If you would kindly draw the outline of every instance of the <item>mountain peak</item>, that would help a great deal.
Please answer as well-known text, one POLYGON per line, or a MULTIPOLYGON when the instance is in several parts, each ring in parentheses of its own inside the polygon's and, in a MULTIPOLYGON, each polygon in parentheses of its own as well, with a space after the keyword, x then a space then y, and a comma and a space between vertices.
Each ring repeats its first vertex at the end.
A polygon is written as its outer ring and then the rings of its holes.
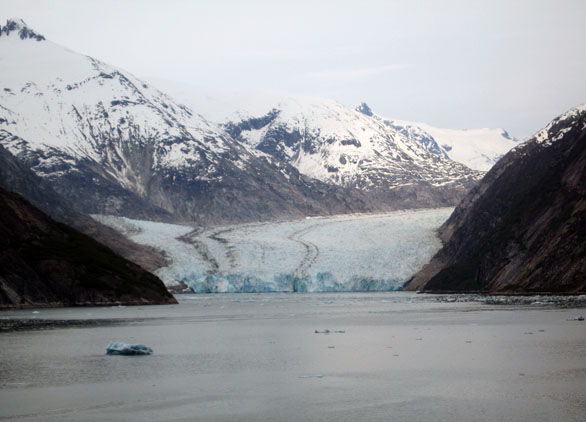
POLYGON ((354 109, 359 112, 368 116, 373 116, 373 113, 370 107, 364 102, 363 102, 354 109))
POLYGON ((6 25, 0 27, 0 36, 9 36, 13 33, 17 33, 19 37, 23 40, 28 39, 34 39, 38 41, 46 40, 44 36, 39 34, 27 25, 22 19, 18 18, 7 19, 6 25))

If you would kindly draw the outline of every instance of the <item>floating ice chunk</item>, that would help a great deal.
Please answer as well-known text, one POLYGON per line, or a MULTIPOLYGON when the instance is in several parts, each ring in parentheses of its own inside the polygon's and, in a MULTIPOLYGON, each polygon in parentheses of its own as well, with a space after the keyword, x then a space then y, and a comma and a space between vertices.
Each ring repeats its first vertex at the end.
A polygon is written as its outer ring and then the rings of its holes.
POLYGON ((111 355, 149 355, 153 353, 153 351, 151 348, 141 344, 129 344, 117 342, 110 342, 107 347, 106 354, 111 355))

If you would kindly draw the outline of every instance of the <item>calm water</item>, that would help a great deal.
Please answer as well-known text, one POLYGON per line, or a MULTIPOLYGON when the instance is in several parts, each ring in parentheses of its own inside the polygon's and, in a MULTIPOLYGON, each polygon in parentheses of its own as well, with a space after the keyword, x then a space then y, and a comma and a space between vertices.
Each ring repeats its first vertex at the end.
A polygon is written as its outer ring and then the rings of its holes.
POLYGON ((0 327, 13 326, 18 319, 17 331, 0 332, 0 420, 37 421, 310 421, 431 421, 448 420, 471 421, 583 421, 586 413, 586 323, 572 319, 586 313, 573 302, 563 306, 543 305, 544 299, 532 298, 513 304, 496 304, 471 301, 464 297, 441 297, 403 293, 381 293, 373 294, 335 294, 181 295, 180 305, 155 307, 44 309, 0 312, 0 327), (151 357, 105 356, 105 347, 110 340, 146 344, 156 351, 151 357))

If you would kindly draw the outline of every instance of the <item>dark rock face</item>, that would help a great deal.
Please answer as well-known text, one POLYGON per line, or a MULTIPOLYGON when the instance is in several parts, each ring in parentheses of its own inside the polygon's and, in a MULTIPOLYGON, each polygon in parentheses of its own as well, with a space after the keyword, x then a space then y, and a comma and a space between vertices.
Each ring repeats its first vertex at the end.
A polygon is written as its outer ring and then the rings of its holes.
POLYGON ((158 278, 120 256, 91 238, 51 218, 17 194, 0 188, 0 307, 53 306, 67 306, 109 304, 169 304, 177 302, 158 278))
POLYGON ((367 116, 373 116, 373 113, 371 108, 366 103, 362 102, 361 104, 356 107, 356 111, 357 111, 367 116))
POLYGON ((462 292, 477 291, 496 293, 529 293, 533 292, 574 293, 586 291, 586 106, 580 106, 557 118, 532 139, 505 155, 459 205, 440 231, 444 246, 428 264, 405 287, 411 290, 419 289, 431 292, 454 291, 462 292))
POLYGON ((21 40, 30 39, 34 39, 37 41, 41 41, 46 40, 44 36, 39 34, 27 27, 23 20, 11 20, 9 19, 4 27, 0 26, 0 36, 4 35, 7 36, 12 32, 17 32, 21 40))
MULTIPOLYGON (((114 230, 77 211, 72 205, 55 192, 50 183, 33 173, 28 167, 0 145, 0 187, 19 193, 54 219, 64 223, 90 236, 109 247, 117 253, 148 270, 153 271, 167 264, 165 258, 159 254, 129 240, 114 230)), ((0 130, 0 141, 6 133, 0 130)))

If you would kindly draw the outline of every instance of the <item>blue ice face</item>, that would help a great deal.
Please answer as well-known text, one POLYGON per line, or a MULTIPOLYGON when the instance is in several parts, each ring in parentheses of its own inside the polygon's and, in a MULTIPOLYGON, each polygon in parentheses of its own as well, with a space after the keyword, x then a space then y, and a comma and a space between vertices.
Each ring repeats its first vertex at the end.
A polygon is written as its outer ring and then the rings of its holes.
POLYGON ((149 355, 153 353, 153 351, 151 348, 141 344, 129 344, 117 342, 110 342, 106 349, 106 354, 111 355, 124 355, 128 356, 145 355, 149 355))
POLYGON ((446 220, 453 209, 445 209, 405 211, 374 215, 356 215, 306 219, 288 222, 248 224, 197 229, 190 227, 112 217, 99 217, 100 221, 129 234, 132 240, 164 251, 171 261, 170 265, 156 272, 168 286, 181 281, 197 293, 226 293, 384 291, 400 290, 402 286, 441 247, 434 231, 446 220))

